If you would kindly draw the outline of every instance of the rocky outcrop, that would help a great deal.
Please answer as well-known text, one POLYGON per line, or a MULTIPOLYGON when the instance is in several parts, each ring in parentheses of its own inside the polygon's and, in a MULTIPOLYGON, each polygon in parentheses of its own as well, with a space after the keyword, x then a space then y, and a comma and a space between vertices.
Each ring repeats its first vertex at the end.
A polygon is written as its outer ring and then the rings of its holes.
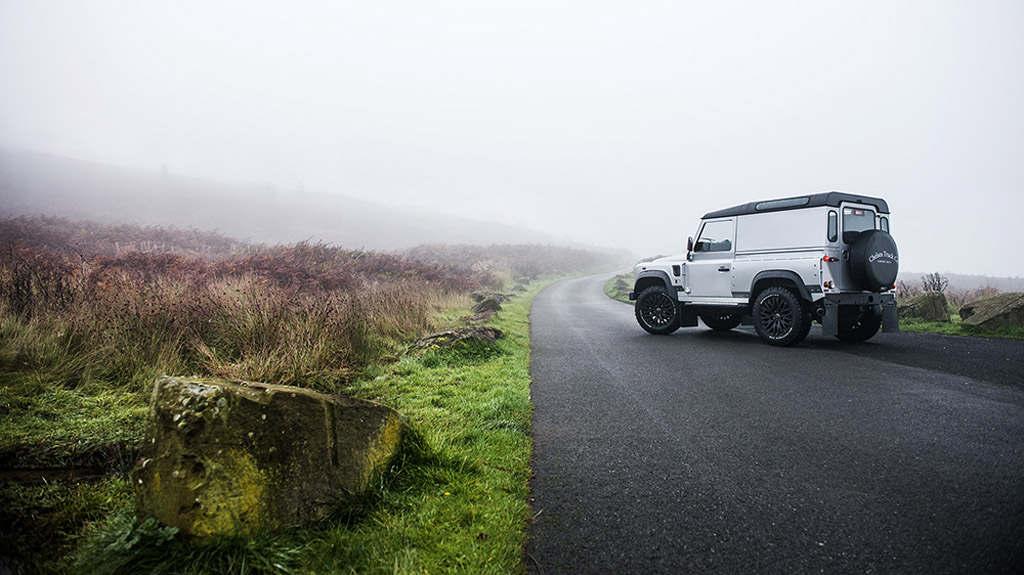
POLYGON ((947 301, 943 293, 933 291, 898 301, 898 314, 900 318, 915 318, 930 321, 950 322, 950 314, 947 301))
POLYGON ((157 381, 151 399, 144 441, 133 475, 136 491, 136 508, 139 519, 154 518, 188 536, 203 538, 215 535, 244 535, 324 518, 338 502, 367 490, 397 452, 404 427, 397 411, 368 401, 321 394, 300 388, 251 383, 241 384, 224 381, 163 377, 157 381))
POLYGON ((492 343, 504 337, 504 333, 496 328, 485 326, 464 326, 427 336, 416 341, 413 345, 412 349, 428 349, 445 348, 472 342, 487 343, 492 343))
POLYGON ((965 304, 959 312, 964 324, 976 326, 987 329, 993 329, 1004 326, 1024 326, 1024 293, 1004 293, 965 304))

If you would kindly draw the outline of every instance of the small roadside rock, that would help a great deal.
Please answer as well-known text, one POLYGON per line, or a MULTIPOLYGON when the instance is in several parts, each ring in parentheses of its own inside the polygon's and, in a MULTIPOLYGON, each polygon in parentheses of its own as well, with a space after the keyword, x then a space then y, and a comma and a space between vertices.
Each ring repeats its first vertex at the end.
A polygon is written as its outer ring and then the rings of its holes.
POLYGON ((499 292, 481 291, 477 291, 470 294, 472 298, 475 302, 482 302, 488 299, 495 299, 500 303, 506 302, 516 296, 513 294, 504 294, 499 292))
POLYGON ((489 297, 481 300, 471 308, 471 312, 478 313, 491 311, 494 312, 499 311, 503 309, 500 304, 502 302, 497 298, 493 297, 489 297))
POLYGON ((471 316, 466 316, 460 319, 462 321, 474 324, 478 324, 483 323, 493 317, 498 313, 495 311, 485 311, 476 313, 471 316))
POLYGON ((487 326, 464 326, 429 335, 416 341, 410 348, 415 349, 446 348, 473 340, 486 343, 492 343, 504 337, 504 333, 499 329, 487 326))

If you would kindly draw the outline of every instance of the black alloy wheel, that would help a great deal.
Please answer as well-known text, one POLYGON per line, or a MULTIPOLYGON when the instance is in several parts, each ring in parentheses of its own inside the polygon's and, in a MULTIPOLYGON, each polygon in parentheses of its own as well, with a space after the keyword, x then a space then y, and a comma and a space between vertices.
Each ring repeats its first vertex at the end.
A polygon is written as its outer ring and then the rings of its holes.
POLYGON ((679 304, 669 294, 667 289, 662 286, 650 286, 642 291, 638 296, 635 307, 635 314, 638 322, 642 328, 650 333, 658 335, 666 335, 678 330, 680 323, 680 317, 679 304))
POLYGON ((753 310, 755 328, 759 336, 768 344, 778 346, 790 346, 795 345, 805 339, 810 330, 811 320, 801 299, 788 288, 773 285, 761 291, 755 300, 753 310))

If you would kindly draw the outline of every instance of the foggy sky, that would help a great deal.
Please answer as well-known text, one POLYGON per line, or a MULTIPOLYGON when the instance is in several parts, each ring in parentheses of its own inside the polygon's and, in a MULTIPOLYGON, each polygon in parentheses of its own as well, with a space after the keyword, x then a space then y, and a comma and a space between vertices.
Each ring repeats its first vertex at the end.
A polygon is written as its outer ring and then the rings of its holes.
POLYGON ((806 2, 486 2, 256 2, 0 0, 0 144, 87 159, 232 182, 268 183, 286 190, 301 188, 531 227, 572 241, 632 249, 642 255, 678 253, 705 212, 755 200, 836 190, 887 198, 904 270, 1024 276, 1020 236, 1024 194, 1024 3, 1018 1, 806 2))

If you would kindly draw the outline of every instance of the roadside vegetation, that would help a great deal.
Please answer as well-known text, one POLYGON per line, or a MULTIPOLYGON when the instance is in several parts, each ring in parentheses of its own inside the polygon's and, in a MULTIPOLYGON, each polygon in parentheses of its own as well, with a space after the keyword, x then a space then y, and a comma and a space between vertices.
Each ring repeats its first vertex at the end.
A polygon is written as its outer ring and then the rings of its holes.
POLYGON ((945 322, 939 321, 928 321, 915 318, 900 318, 900 329, 904 331, 922 333, 933 333, 949 335, 1006 339, 1024 339, 1024 326, 1003 326, 992 329, 987 329, 975 326, 964 324, 955 310, 950 316, 950 320, 945 322))
POLYGON ((625 303, 634 304, 628 297, 628 294, 632 291, 633 285, 633 278, 631 274, 617 274, 606 281, 603 288, 606 295, 611 298, 625 303))
POLYGON ((990 286, 974 289, 951 288, 948 279, 939 272, 922 275, 920 287, 900 280, 897 285, 897 300, 903 302, 929 294, 939 295, 936 301, 945 303, 945 309, 928 320, 917 317, 905 317, 901 313, 900 324, 901 330, 921 333, 935 333, 962 336, 1012 339, 1024 339, 1024 326, 1016 325, 1004 325, 992 328, 986 328, 964 322, 961 317, 961 310, 973 302, 983 301, 998 295, 1000 291, 990 286))
POLYGON ((92 224, 40 217, 0 220, 0 511, 0 568, 28 573, 449 573, 516 572, 521 564, 526 525, 530 438, 528 310, 543 276, 606 270, 618 263, 613 255, 538 246, 453 247, 429 246, 400 255, 349 250, 318 244, 262 247, 203 232, 92 224), (134 491, 127 478, 139 444, 153 380, 161 374, 210 376, 291 385, 373 399, 399 409, 416 431, 405 454, 371 495, 350 503, 325 523, 254 539, 217 541, 200 549, 179 540, 171 529, 134 520, 134 491), (488 323, 506 332, 499 342, 443 351, 408 352, 409 343, 429 332, 468 321, 471 290, 510 288, 515 279, 527 287, 488 323))

